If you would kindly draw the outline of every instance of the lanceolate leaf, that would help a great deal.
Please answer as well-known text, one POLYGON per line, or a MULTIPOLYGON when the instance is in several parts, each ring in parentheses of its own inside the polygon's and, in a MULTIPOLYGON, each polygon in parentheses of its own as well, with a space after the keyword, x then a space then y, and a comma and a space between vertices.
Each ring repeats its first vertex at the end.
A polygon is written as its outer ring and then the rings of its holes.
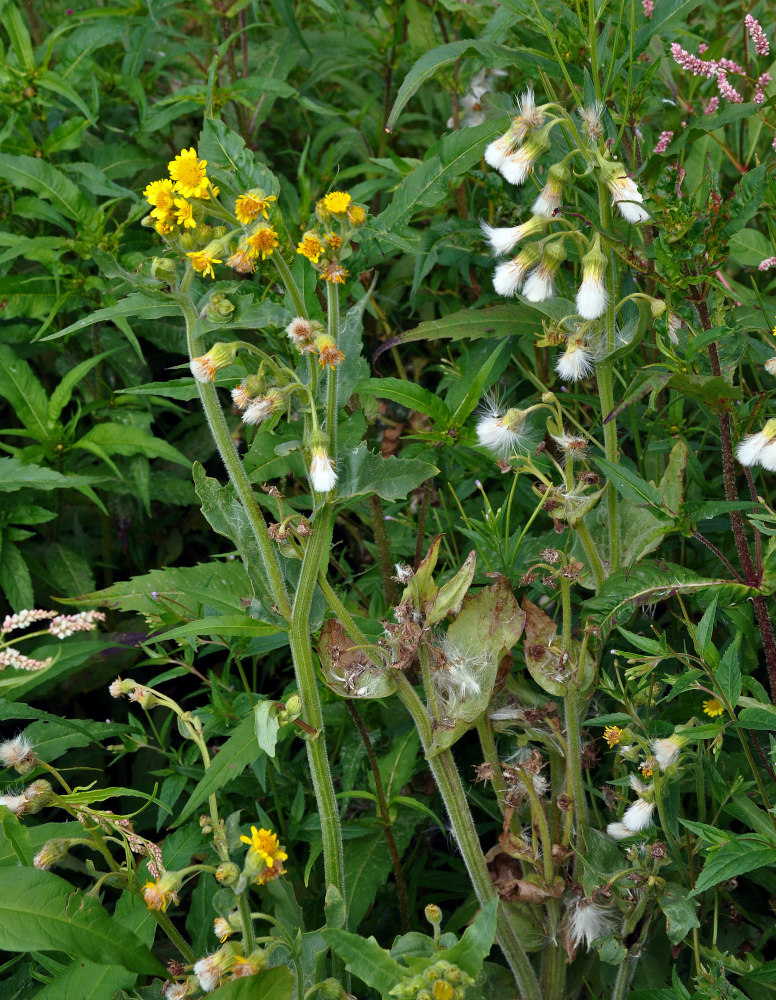
POLYGON ((207 995, 215 1000, 291 1000, 295 989, 295 981, 293 973, 287 966, 279 966, 263 971, 258 976, 242 977, 226 984, 207 995))
POLYGON ((106 965, 118 965, 131 971, 165 975, 165 969, 136 936, 113 919, 93 897, 87 896, 53 873, 32 868, 7 869, 3 870, 3 892, 0 898, 0 948, 9 952, 55 951, 81 957, 106 965))
POLYGON ((375 379, 371 378, 358 384, 355 390, 361 394, 387 399, 396 402, 410 410, 416 411, 432 417, 439 427, 444 428, 448 426, 452 416, 447 406, 437 395, 409 380, 394 378, 375 379))
POLYGON ((443 953, 445 960, 459 966, 463 971, 476 978, 481 970, 483 962, 490 952, 495 938, 499 900, 494 898, 482 908, 459 942, 443 953))
POLYGON ((55 167, 41 159, 33 157, 0 153, 0 173, 5 180, 16 187, 31 190, 49 203, 66 218, 83 223, 93 211, 88 201, 78 187, 63 173, 55 167))
POLYGON ((397 983, 408 975, 408 969, 392 958, 388 951, 380 947, 374 937, 366 939, 356 934, 333 928, 326 928, 322 933, 334 952, 344 960, 348 971, 378 991, 381 995, 386 996, 397 983))
POLYGON ((405 459, 392 456, 386 459, 369 451, 363 441, 357 448, 343 454, 338 459, 338 480, 336 488, 336 497, 342 499, 375 492, 385 500, 403 499, 414 489, 437 474, 439 469, 418 459, 405 459))
POLYGON ((767 841, 762 836, 755 834, 744 834, 730 840, 721 847, 711 851, 690 895, 696 895, 722 882, 745 873, 776 863, 776 840, 767 841))

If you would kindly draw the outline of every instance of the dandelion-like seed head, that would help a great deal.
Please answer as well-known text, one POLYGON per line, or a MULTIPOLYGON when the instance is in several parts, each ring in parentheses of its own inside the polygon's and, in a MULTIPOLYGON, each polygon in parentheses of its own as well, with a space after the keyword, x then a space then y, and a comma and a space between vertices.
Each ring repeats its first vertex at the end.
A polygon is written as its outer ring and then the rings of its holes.
POLYGON ((591 106, 578 108, 578 112, 583 124, 583 131, 588 140, 596 144, 603 136, 604 132, 602 123, 602 119, 604 107, 602 103, 598 102, 594 102, 591 106))
POLYGON ((611 911, 588 899, 580 899, 573 902, 569 908, 567 915, 569 934, 570 940, 575 947, 584 942, 589 951, 595 940, 608 934, 614 925, 615 921, 615 914, 611 911))
POLYGON ((585 346, 581 339, 575 338, 569 341, 565 352, 559 356, 555 366, 559 377, 566 381, 578 381, 587 377, 593 372, 594 368, 592 354, 585 346))
POLYGON ((28 774, 36 765, 32 742, 22 734, 10 740, 4 741, 0 746, 0 763, 7 768, 12 768, 21 774, 28 774))
POLYGON ((767 421, 762 430, 757 433, 746 436, 739 444, 736 451, 736 457, 741 464, 748 467, 758 465, 770 471, 776 471, 776 418, 772 418, 767 421))
POLYGON ((526 418, 525 412, 513 407, 502 413, 495 398, 490 397, 484 400, 476 426, 478 443, 501 458, 506 458, 515 452, 525 440, 524 429, 526 418))

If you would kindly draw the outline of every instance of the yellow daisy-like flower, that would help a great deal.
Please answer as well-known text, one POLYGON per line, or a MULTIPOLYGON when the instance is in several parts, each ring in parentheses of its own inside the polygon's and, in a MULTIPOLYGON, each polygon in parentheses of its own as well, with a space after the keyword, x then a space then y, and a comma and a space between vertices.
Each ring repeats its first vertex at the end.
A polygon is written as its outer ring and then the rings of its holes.
POLYGON ((157 220, 154 226, 155 230, 158 234, 163 236, 168 235, 173 231, 174 226, 170 222, 162 220, 157 220))
POLYGON ((351 197, 347 192, 335 191, 329 193, 322 199, 320 203, 325 211, 331 212, 333 214, 344 214, 348 209, 352 201, 351 197))
POLYGON ((714 698, 703 701, 703 712, 712 718, 720 716, 724 713, 724 707, 719 700, 714 698))
POLYGON ((326 243, 329 248, 333 250, 339 249, 342 243, 341 237, 334 233, 326 233, 325 236, 326 243))
POLYGON ((263 860, 269 869, 278 861, 286 861, 289 855, 280 847, 277 835, 271 831, 261 828, 257 830, 256 826, 251 826, 251 837, 241 836, 239 840, 250 845, 249 853, 257 856, 263 860))
POLYGON ((248 252, 254 258, 260 255, 262 260, 271 255, 279 243, 278 233, 270 226, 264 226, 256 230, 246 241, 248 252))
POLYGON ((347 214, 349 222, 354 226, 359 226, 363 225, 367 217, 366 212, 360 205, 354 204, 348 205, 347 214))
POLYGON ((209 181, 206 175, 207 160, 199 160, 196 151, 193 147, 183 151, 173 160, 169 162, 168 167, 171 179, 175 182, 176 189, 185 197, 203 198, 207 195, 209 181))
POLYGON ((145 198, 153 207, 150 216, 163 221, 173 212, 174 194, 174 186, 172 181, 167 178, 149 183, 143 193, 145 198))
POLYGON ((607 726, 604 730, 603 736, 610 748, 613 747, 621 741, 623 737, 623 730, 617 726, 607 726))
POLYGON ((332 262, 324 266, 321 276, 323 279, 332 283, 344 284, 345 278, 349 273, 346 269, 342 268, 338 263, 332 262))
POLYGON ((345 356, 343 352, 339 350, 333 338, 326 336, 316 338, 314 349, 319 355, 319 364, 322 368, 328 365, 333 371, 344 360, 345 356))
POLYGON ((433 983, 432 990, 432 994, 435 1000, 453 1000, 455 994, 453 986, 445 980, 439 979, 433 983))
POLYGON ((193 206, 183 198, 176 198, 174 202, 175 206, 175 214, 177 224, 185 228, 196 228, 197 223, 193 216, 193 206))
POLYGON ((162 889, 157 882, 150 881, 145 883, 143 890, 144 899, 149 909, 165 911, 172 893, 162 889))
POLYGON ((213 269, 213 264, 219 264, 223 261, 213 257, 205 250, 186 253, 191 262, 192 266, 194 270, 206 276, 215 277, 213 269))
POLYGON ((304 255, 312 264, 317 264, 324 249, 322 244, 317 235, 313 232, 306 232, 297 246, 297 254, 304 255))
POLYGON ((235 206, 235 216, 242 225, 246 225, 258 218, 260 215, 268 220, 268 210, 270 203, 276 201, 276 196, 266 196, 260 197, 249 192, 238 197, 235 206))

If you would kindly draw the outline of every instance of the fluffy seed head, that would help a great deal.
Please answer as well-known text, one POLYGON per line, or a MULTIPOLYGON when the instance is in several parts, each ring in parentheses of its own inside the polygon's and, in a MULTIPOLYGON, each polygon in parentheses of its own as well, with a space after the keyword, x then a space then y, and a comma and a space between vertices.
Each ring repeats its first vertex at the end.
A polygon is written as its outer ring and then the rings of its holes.
POLYGON ((547 225, 547 220, 535 215, 524 223, 514 227, 492 227, 484 222, 480 223, 483 233, 490 245, 495 256, 502 256, 510 252, 515 245, 527 237, 541 233, 547 225))
POLYGON ((561 205, 564 186, 568 176, 568 172, 564 164, 558 163, 551 166, 548 172, 548 179, 541 192, 534 202, 532 208, 534 215, 548 219, 552 219, 556 211, 561 205))
POLYGON ((540 259, 540 252, 534 244, 529 244, 512 260, 498 265, 494 272, 493 284, 495 292, 506 297, 512 297, 520 290, 527 275, 540 259))
POLYGON ((685 738, 674 734, 674 736, 667 738, 653 740, 651 744, 651 751, 661 771, 665 771, 669 767, 676 761, 682 749, 686 742, 685 738))
POLYGON ((337 476, 325 445, 319 444, 311 448, 309 479, 313 490, 318 493, 329 493, 335 487, 337 476))
POLYGON ((642 831, 650 825, 655 804, 639 797, 635 802, 630 805, 623 816, 622 821, 625 827, 633 833, 642 831))
POLYGON ((33 770, 36 763, 32 744, 25 736, 21 735, 0 744, 0 763, 7 768, 14 768, 19 774, 26 774, 33 770))
POLYGON ((585 347, 582 341, 578 339, 573 339, 568 342, 566 350, 558 359, 556 363, 556 370, 560 378, 566 381, 578 381, 589 376, 594 370, 592 355, 585 347))
POLYGON ((614 924, 615 916, 611 911, 587 899, 582 899, 574 902, 570 907, 567 915, 569 934, 573 946, 579 946, 583 941, 589 951, 595 940, 609 933, 614 924))
POLYGON ((600 246, 600 237, 596 236, 595 240, 591 248, 582 259, 582 281, 576 297, 577 310, 582 319, 593 320, 599 318, 605 311, 608 299, 605 283, 607 260, 600 246))
POLYGON ((641 205, 643 197, 634 181, 628 177, 622 165, 618 163, 610 163, 602 171, 603 179, 612 196, 612 205, 617 206, 622 217, 633 224, 637 224, 648 220, 650 216, 641 205))
POLYGON ((494 400, 487 400, 483 405, 476 427, 476 431, 479 444, 492 452, 501 458, 506 458, 513 453, 525 439, 523 432, 525 421, 525 412, 518 409, 512 408, 501 414, 494 400))
POLYGON ((770 418, 760 432, 749 435, 742 440, 737 447, 736 456, 739 462, 745 466, 759 465, 770 471, 776 471, 776 418, 770 418))

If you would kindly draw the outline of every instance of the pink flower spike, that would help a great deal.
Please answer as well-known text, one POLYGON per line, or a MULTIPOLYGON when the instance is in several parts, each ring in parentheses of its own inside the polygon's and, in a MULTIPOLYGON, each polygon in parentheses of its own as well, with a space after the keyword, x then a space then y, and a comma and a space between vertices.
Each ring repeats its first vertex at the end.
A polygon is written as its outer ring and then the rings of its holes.
POLYGON ((714 113, 718 110, 719 104, 719 97, 715 95, 709 101, 704 111, 704 115, 709 115, 714 113))
POLYGON ((674 136, 674 131, 663 131, 660 135, 657 143, 654 149, 654 154, 661 154, 665 152, 674 136))
POLYGON ((761 261, 758 266, 758 271, 767 271, 776 266, 776 257, 772 256, 761 261))
POLYGON ((654 10, 654 0, 642 0, 642 5, 644 14, 647 18, 651 18, 653 14, 654 10))
POLYGON ((757 56, 767 56, 769 53, 769 42, 760 24, 751 14, 747 14, 744 20, 745 25, 750 38, 754 43, 757 56))
POLYGON ((709 78, 715 75, 718 70, 718 64, 714 61, 706 61, 692 55, 684 49, 677 43, 671 44, 671 53, 676 63, 696 76, 703 76, 709 78))
POLYGON ((699 50, 700 55, 701 54, 705 53, 708 49, 708 45, 704 42, 703 42, 701 43, 700 43, 698 48, 699 50))
POLYGON ((732 103, 743 103, 743 98, 729 82, 725 71, 721 69, 717 73, 717 84, 721 95, 732 103))

